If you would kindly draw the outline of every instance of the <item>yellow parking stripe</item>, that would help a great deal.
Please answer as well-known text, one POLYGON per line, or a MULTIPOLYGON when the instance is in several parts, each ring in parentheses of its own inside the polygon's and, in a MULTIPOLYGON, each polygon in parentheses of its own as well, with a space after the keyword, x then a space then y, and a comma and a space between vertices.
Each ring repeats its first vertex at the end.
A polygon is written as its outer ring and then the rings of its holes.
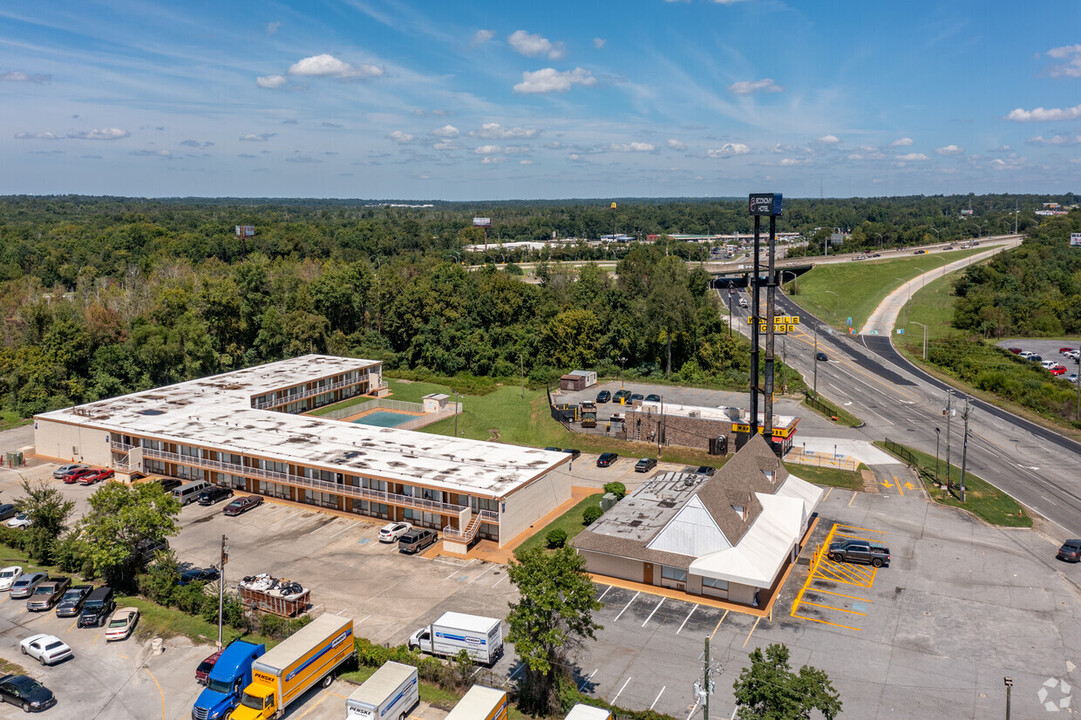
POLYGON ((712 640, 717 631, 727 616, 730 610, 725 610, 725 611, 721 618, 718 622, 713 632, 711 633, 710 638, 712 640))
POLYGON ((758 617, 755 621, 754 625, 748 635, 744 642, 743 647, 745 648, 750 639, 758 625, 762 617, 758 617))
POLYGON ((842 612, 864 616, 866 616, 866 613, 827 605, 804 600, 803 605, 809 605, 842 612))
POLYGON ((793 612, 792 617, 798 618, 832 626, 857 631, 861 631, 860 628, 857 628, 837 623, 795 614, 793 612))

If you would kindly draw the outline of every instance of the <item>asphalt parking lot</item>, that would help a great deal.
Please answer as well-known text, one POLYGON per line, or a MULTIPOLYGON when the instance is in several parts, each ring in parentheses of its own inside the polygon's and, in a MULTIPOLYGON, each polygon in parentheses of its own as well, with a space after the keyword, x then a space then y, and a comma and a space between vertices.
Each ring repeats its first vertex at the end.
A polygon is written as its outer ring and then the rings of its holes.
POLYGON ((808 548, 823 541, 835 523, 867 530, 892 549, 892 565, 872 573, 869 567, 830 569, 808 582, 810 550, 806 550, 775 605, 772 619, 754 617, 599 584, 596 593, 606 605, 596 616, 605 629, 578 654, 577 677, 581 689, 628 708, 656 710, 687 719, 694 705, 692 682, 702 676, 704 639, 710 636, 715 688, 710 713, 725 718, 732 712, 732 687, 753 648, 780 641, 789 647, 793 669, 808 663, 827 672, 844 703, 844 717, 925 719, 944 716, 964 718, 998 717, 1004 715, 1004 677, 1013 677, 1013 718, 1045 717, 1045 702, 1061 703, 1078 679, 1081 565, 1066 565, 1053 559, 1057 546, 1035 531, 993 529, 957 511, 928 504, 921 498, 833 491, 819 509, 820 520, 808 548), (797 597, 806 584, 806 591, 795 618, 791 614, 797 597))

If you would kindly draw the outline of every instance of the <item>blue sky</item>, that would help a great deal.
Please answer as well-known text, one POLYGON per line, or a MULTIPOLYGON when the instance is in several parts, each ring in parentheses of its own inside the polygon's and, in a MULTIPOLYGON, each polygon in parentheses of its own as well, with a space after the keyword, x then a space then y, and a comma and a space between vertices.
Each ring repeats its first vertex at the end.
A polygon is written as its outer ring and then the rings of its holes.
POLYGON ((51 1, 0 4, 0 193, 476 199, 654 196, 738 196, 765 190, 799 197, 957 193, 1078 191, 1081 174, 1081 3, 1051 0, 1028 8, 1002 0, 887 3, 759 0, 725 1, 518 2, 357 0, 292 2, 51 1))

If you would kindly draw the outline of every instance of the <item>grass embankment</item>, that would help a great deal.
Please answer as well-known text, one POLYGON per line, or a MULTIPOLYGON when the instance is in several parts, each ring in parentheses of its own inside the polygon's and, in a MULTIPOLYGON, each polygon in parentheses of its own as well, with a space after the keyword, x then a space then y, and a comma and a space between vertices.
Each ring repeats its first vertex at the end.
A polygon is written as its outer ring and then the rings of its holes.
POLYGON ((549 531, 559 528, 567 533, 567 544, 587 526, 583 521, 583 512, 588 506, 599 505, 603 493, 599 493, 588 496, 538 531, 519 546, 516 551, 525 551, 537 547, 542 547, 546 545, 546 537, 549 531))
POLYGON ((0 411, 0 431, 6 430, 25 425, 31 422, 33 418, 25 418, 15 412, 6 410, 0 411))
MULTIPOLYGON (((872 260, 824 265, 817 265, 794 283, 798 291, 795 295, 796 302, 825 322, 847 332, 847 318, 852 318, 851 328, 858 330, 882 300, 906 281, 959 259, 987 250, 987 248, 978 247, 969 249, 884 260, 872 260)), ((785 288, 791 288, 793 283, 788 283, 785 288)))
POLYGON ((866 468, 862 464, 854 471, 792 463, 783 463, 789 472, 804 480, 815 484, 852 490, 862 490, 863 484, 861 470, 866 468))
MULTIPOLYGON (((875 445, 913 465, 932 499, 940 504, 961 508, 968 511, 992 525, 1008 527, 1032 527, 1032 520, 1016 500, 971 472, 965 473, 966 502, 962 503, 956 495, 961 479, 961 468, 951 463, 948 469, 950 481, 953 491, 941 490, 936 483, 936 459, 928 454, 902 445, 892 444, 888 447, 885 442, 875 441, 875 445)), ((940 482, 945 482, 947 475, 947 467, 944 459, 939 459, 937 476, 940 482)))

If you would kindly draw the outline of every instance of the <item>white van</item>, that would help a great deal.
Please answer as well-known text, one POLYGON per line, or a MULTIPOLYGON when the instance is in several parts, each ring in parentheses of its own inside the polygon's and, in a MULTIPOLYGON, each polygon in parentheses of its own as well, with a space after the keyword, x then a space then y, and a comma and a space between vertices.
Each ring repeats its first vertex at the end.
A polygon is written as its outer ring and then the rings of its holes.
POLYGON ((210 488, 211 484, 205 480, 195 480, 184 483, 170 491, 180 501, 182 506, 195 502, 198 499, 199 493, 210 488))

